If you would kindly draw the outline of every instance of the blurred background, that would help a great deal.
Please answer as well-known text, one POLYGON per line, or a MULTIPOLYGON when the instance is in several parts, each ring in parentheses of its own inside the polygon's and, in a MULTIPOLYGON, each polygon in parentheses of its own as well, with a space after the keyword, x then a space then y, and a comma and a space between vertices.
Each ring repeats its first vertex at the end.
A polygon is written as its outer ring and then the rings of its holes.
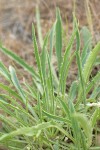
MULTIPOLYGON (((64 27, 65 27, 68 32, 69 36, 72 30, 72 22, 73 20, 72 13, 75 8, 76 16, 79 21, 80 27, 83 26, 88 26, 88 27, 93 35, 93 39, 94 43, 95 43, 100 40, 100 0, 0 0, 0 39, 7 48, 9 48, 18 54, 27 61, 31 64, 33 64, 33 56, 32 58, 33 53, 31 35, 31 31, 32 21, 35 25, 36 23, 36 6, 38 5, 39 7, 41 20, 42 30, 43 35, 46 35, 45 34, 52 25, 55 19, 56 9, 54 8, 58 7, 60 8, 64 27)), ((10 61, 7 57, 0 53, 0 60, 4 61, 5 64, 8 65, 10 61)))

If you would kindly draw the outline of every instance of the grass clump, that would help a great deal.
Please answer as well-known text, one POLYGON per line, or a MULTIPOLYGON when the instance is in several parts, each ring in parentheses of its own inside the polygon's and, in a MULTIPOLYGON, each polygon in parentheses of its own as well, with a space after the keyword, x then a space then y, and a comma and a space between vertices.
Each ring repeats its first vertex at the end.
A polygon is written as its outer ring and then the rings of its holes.
POLYGON ((96 59, 99 53, 100 49, 100 42, 92 49, 91 43, 91 35, 86 27, 83 28, 81 32, 83 36, 84 45, 81 53, 80 50, 80 33, 77 22, 76 18, 74 16, 73 27, 73 31, 69 41, 67 44, 64 55, 62 53, 63 48, 62 23, 59 9, 57 10, 56 21, 48 33, 43 40, 40 25, 39 14, 37 14, 37 22, 38 32, 41 37, 39 39, 40 41, 41 53, 40 55, 35 34, 35 29, 32 24, 32 37, 34 49, 35 57, 37 64, 37 70, 34 69, 33 66, 29 66, 26 62, 14 53, 6 48, 1 44, 0 46, 0 50, 12 59, 27 71, 31 75, 32 79, 32 84, 25 81, 22 85, 21 85, 16 74, 16 71, 13 66, 10 66, 8 70, 1 61, 0 64, 0 72, 8 82, 8 86, 3 83, 0 83, 0 89, 4 91, 4 93, 0 93, 0 109, 3 111, 0 115, 0 119, 2 123, 2 127, 0 130, 0 145, 5 147, 11 150, 33 150, 37 149, 68 150, 77 150, 100 149, 100 147, 95 142, 97 134, 100 132, 97 122, 100 117, 99 103, 100 97, 100 72, 90 79, 91 72, 96 63, 96 59), (78 72, 77 78, 72 83, 68 91, 66 93, 66 85, 68 78, 68 74, 73 60, 77 62, 78 72), (58 72, 59 76, 57 76, 56 72, 52 63, 52 55, 54 47, 56 50, 58 72), (75 39, 76 41, 76 47, 73 53, 72 49, 75 39))

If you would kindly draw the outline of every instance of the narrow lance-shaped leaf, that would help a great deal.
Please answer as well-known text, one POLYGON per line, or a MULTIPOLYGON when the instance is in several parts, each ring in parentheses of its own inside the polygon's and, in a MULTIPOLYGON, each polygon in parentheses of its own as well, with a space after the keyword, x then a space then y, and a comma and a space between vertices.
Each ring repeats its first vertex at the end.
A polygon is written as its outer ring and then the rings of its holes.
POLYGON ((43 78, 42 69, 40 57, 37 44, 35 33, 35 29, 33 25, 32 26, 32 37, 34 50, 35 55, 37 63, 39 73, 41 80, 42 85, 45 86, 43 85, 44 83, 43 78))
POLYGON ((43 40, 41 28, 40 18, 40 14, 39 9, 40 8, 36 7, 36 18, 37 26, 38 36, 41 49, 43 45, 43 40))
POLYGON ((47 34, 44 40, 42 51, 41 56, 41 62, 42 72, 44 80, 45 80, 46 76, 46 62, 47 54, 47 50, 48 38, 49 34, 47 34))
POLYGON ((62 60, 62 23, 59 9, 57 9, 56 16, 57 20, 56 25, 56 52, 58 64, 58 68, 60 71, 60 68, 62 60))
POLYGON ((8 116, 8 118, 1 114, 0 115, 0 121, 2 121, 2 122, 7 124, 13 129, 17 129, 17 128, 14 123, 13 125, 12 122, 9 118, 8 116))
POLYGON ((41 103, 40 94, 38 92, 38 108, 39 118, 42 123, 42 112, 41 103))
POLYGON ((39 73, 41 81, 42 89, 43 87, 44 97, 44 102, 45 106, 44 104, 46 110, 47 108, 48 110, 48 106, 47 97, 46 88, 44 87, 46 87, 45 83, 45 79, 43 75, 41 63, 41 61, 38 48, 35 34, 35 29, 33 25, 32 26, 32 37, 34 49, 36 59, 39 73))
POLYGON ((88 139, 87 138, 87 143, 88 147, 91 145, 92 141, 92 127, 90 121, 84 116, 86 115, 76 113, 76 114, 73 115, 73 117, 75 117, 80 124, 81 127, 83 128, 84 132, 88 139))
MULTIPOLYGON (((27 125, 25 121, 22 120, 24 119, 22 119, 16 115, 15 111, 19 111, 20 109, 17 107, 4 101, 4 99, 0 99, 0 107, 2 107, 3 111, 7 113, 6 114, 10 115, 10 117, 12 117, 16 119, 16 121, 17 119, 20 124, 20 125, 24 126, 22 125, 26 125, 27 127, 28 123, 27 122, 27 125)), ((21 112, 22 114, 22 111, 21 112)), ((26 117, 26 116, 25 115, 25 117, 26 117)))
POLYGON ((82 51, 81 57, 82 63, 82 68, 86 62, 86 60, 88 56, 92 49, 92 36, 90 32, 87 27, 83 27, 81 30, 81 35, 82 33, 84 47, 82 51))
POLYGON ((73 30, 73 31, 72 35, 70 39, 67 47, 63 58, 62 63, 60 70, 60 85, 59 83, 60 87, 62 93, 63 91, 63 95, 65 91, 65 84, 67 76, 67 73, 66 73, 68 69, 69 59, 69 57, 71 53, 71 48, 74 41, 75 36, 76 34, 76 30, 73 30))
POLYGON ((76 38, 76 57, 78 68, 80 82, 79 87, 80 89, 80 85, 81 86, 83 94, 83 101, 85 107, 86 104, 86 93, 85 89, 86 91, 85 86, 84 77, 82 71, 82 65, 80 53, 80 36, 78 26, 77 20, 76 19, 74 15, 74 25, 76 29, 77 27, 76 38))
POLYGON ((38 76, 38 74, 34 71, 33 67, 28 65, 26 62, 13 52, 7 49, 1 45, 0 46, 0 50, 12 59, 26 70, 33 76, 37 79, 39 79, 38 76))
POLYGON ((28 106, 29 111, 31 112, 33 116, 37 118, 36 112, 35 114, 33 107, 32 109, 32 106, 28 103, 27 102, 26 97, 24 93, 20 84, 16 75, 15 69, 11 66, 9 68, 11 76, 12 81, 17 90, 22 98, 23 102, 24 103, 27 108, 28 106))
POLYGON ((55 123, 51 122, 44 122, 46 123, 42 123, 35 126, 30 127, 26 127, 20 128, 19 129, 7 134, 5 134, 0 137, 0 141, 8 140, 12 138, 12 137, 16 137, 16 136, 20 135, 31 136, 29 137, 33 136, 36 136, 37 135, 39 131, 46 130, 48 128, 53 128, 51 127, 56 128, 61 132, 67 137, 73 141, 74 141, 73 137, 72 136, 71 137, 69 133, 55 123))
POLYGON ((95 88, 90 96, 91 99, 97 99, 97 98, 100 94, 100 85, 97 84, 95 87, 95 88))
POLYGON ((66 115, 66 116, 70 117, 70 113, 67 103, 64 102, 61 98, 57 98, 57 99, 60 103, 62 108, 64 111, 66 115))
MULTIPOLYGON (((98 72, 94 78, 93 76, 93 79, 87 84, 86 89, 86 96, 90 91, 95 85, 96 84, 97 84, 100 79, 100 72, 98 72)), ((82 88, 81 90, 80 88, 78 97, 78 101, 77 106, 79 104, 82 96, 82 88)))
POLYGON ((68 76, 69 68, 74 58, 75 54, 75 52, 74 52, 68 61, 65 67, 65 70, 61 72, 63 73, 61 78, 60 79, 60 85, 61 91, 64 97, 66 90, 66 80, 68 76))
POLYGON ((73 81, 73 83, 71 85, 69 92, 69 98, 71 102, 72 100, 72 103, 75 99, 77 95, 78 87, 78 82, 77 81, 73 81))
POLYGON ((54 44, 54 41, 55 43, 54 38, 56 26, 56 21, 50 31, 50 53, 49 51, 50 61, 52 57, 53 48, 54 44))
POLYGON ((7 69, 1 61, 0 64, 0 73, 9 81, 11 81, 10 75, 7 69))
POLYGON ((84 46, 82 50, 81 58, 82 64, 82 68, 83 68, 89 55, 89 53, 92 51, 88 51, 88 48, 91 42, 91 40, 90 38, 84 46))
POLYGON ((70 102, 70 97, 68 100, 68 106, 69 110, 70 114, 69 112, 69 117, 71 121, 72 126, 72 130, 75 141, 75 143, 74 143, 77 148, 79 149, 80 148, 80 129, 78 123, 78 121, 73 117, 73 113, 74 115, 76 111, 74 107, 74 104, 71 100, 70 102), (77 134, 78 132, 79 134, 77 134))
POLYGON ((51 105, 52 112, 54 115, 55 111, 54 100, 54 89, 53 80, 53 76, 51 68, 51 65, 48 53, 47 54, 48 65, 49 73, 49 77, 50 85, 49 89, 48 89, 51 96, 51 103, 50 101, 51 105))
POLYGON ((13 96, 18 99, 22 99, 20 95, 16 93, 17 92, 13 90, 9 87, 1 83, 0 84, 0 89, 2 89, 9 93, 12 97, 13 96))
POLYGON ((83 73, 85 82, 88 82, 90 74, 91 74, 92 68, 95 62, 97 56, 100 51, 100 41, 91 52, 88 57, 84 66, 83 73))
POLYGON ((47 117, 57 121, 60 122, 64 122, 70 124, 70 120, 69 120, 66 118, 61 117, 56 115, 53 115, 44 111, 43 112, 47 117))
POLYGON ((93 114, 90 121, 91 121, 91 123, 92 129, 93 129, 96 123, 100 116, 99 117, 100 110, 99 112, 99 108, 96 108, 96 109, 93 114))

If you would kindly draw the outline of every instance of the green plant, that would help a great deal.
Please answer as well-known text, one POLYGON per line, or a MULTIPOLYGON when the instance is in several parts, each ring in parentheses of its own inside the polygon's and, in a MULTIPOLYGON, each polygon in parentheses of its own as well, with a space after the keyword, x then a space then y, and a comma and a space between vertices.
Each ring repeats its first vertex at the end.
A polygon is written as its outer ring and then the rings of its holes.
POLYGON ((82 29, 82 33, 84 41, 84 46, 81 53, 80 48, 80 34, 76 18, 74 17, 73 31, 64 53, 62 57, 63 44, 62 27, 60 12, 57 8, 57 16, 56 21, 44 39, 44 42, 43 40, 41 32, 39 15, 37 13, 38 27, 38 32, 41 36, 39 39, 42 50, 40 55, 39 52, 35 32, 34 26, 32 24, 32 36, 35 56, 38 70, 36 71, 33 67, 28 65, 27 63, 14 53, 6 48, 1 44, 0 46, 0 50, 12 59, 27 71, 31 75, 32 79, 32 84, 25 81, 21 84, 17 77, 15 69, 11 66, 7 69, 1 61, 0 64, 0 72, 4 77, 7 81, 7 85, 3 83, 0 83, 0 89, 5 92, 0 92, 0 109, 2 110, 2 114, 0 114, 0 119, 2 123, 2 127, 0 130, 0 145, 6 147, 10 150, 25 150, 46 149, 59 150, 63 149, 67 150, 77 150, 100 149, 94 142, 93 137, 96 138, 96 133, 99 132, 99 128, 97 126, 97 122, 100 118, 99 102, 100 86, 99 82, 100 80, 100 71, 90 80, 91 71, 95 64, 97 56, 100 50, 100 43, 97 44, 94 49, 92 49, 91 42, 91 35, 87 28, 82 29), (72 83, 67 93, 66 90, 66 86, 68 78, 68 74, 72 61, 77 61, 78 73, 77 78, 72 83), (52 55, 54 46, 56 51, 58 70, 58 77, 52 63, 52 55), (76 47, 74 51, 71 49, 76 38, 76 47), (95 134, 92 134, 94 130, 95 134))

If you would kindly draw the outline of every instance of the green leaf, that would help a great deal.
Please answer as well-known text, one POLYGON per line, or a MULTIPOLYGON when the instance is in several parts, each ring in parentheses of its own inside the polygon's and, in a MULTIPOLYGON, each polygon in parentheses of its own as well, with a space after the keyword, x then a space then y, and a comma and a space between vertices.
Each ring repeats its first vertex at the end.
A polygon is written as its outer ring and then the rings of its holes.
POLYGON ((90 122, 87 117, 83 114, 82 114, 77 113, 72 116, 75 117, 80 124, 80 125, 83 129, 85 134, 87 137, 87 143, 88 147, 90 147, 92 142, 92 127, 90 122))
POLYGON ((92 68, 96 60, 96 58, 98 54, 100 51, 100 41, 91 52, 88 57, 84 66, 83 73, 85 82, 87 83, 89 79, 90 73, 91 75, 92 68))
POLYGON ((100 86, 98 84, 94 89, 91 95, 90 96, 91 99, 97 99, 97 97, 100 93, 100 86))
POLYGON ((0 46, 0 50, 12 59, 21 66, 33 76, 37 79, 38 77, 37 73, 34 71, 33 67, 30 66, 22 59, 13 52, 7 49, 2 46, 0 46))
POLYGON ((72 83, 69 91, 69 95, 68 93, 70 101, 72 101, 72 103, 75 99, 77 95, 78 87, 78 82, 77 81, 73 81, 73 83, 72 83))
POLYGON ((40 8, 36 7, 36 18, 37 26, 38 36, 41 49, 43 45, 43 40, 41 28, 40 18, 40 14, 39 9, 40 8))
POLYGON ((10 75, 7 69, 1 61, 0 64, 0 73, 9 81, 11 81, 10 75))
POLYGON ((17 129, 17 128, 14 123, 12 125, 12 121, 8 118, 1 114, 0 115, 0 121, 2 121, 2 123, 8 124, 13 130, 17 129))
POLYGON ((56 128, 65 135, 73 141, 75 140, 66 132, 68 131, 66 131, 62 128, 57 125, 57 124, 49 122, 45 122, 47 123, 42 123, 35 126, 30 127, 26 127, 20 128, 10 133, 2 135, 0 138, 0 141, 8 140, 12 138, 13 137, 20 135, 31 136, 36 136, 37 135, 39 131, 46 130, 48 128, 52 128, 52 127, 56 128))
MULTIPOLYGON (((32 26, 32 37, 34 49, 36 59, 39 73, 41 81, 42 89, 43 87, 44 97, 44 103, 45 109, 48 109, 48 105, 47 98, 48 100, 47 93, 47 92, 45 80, 42 70, 42 66, 40 57, 38 48, 35 34, 35 29, 33 25, 32 26)), ((47 39, 46 38, 46 40, 47 40, 47 39)), ((45 42, 46 42, 46 41, 45 40, 45 42)), ((45 45, 45 44, 44 43, 44 45, 45 45)), ((44 72, 44 69, 43 70, 44 72)))
MULTIPOLYGON (((86 90, 85 86, 86 88, 84 78, 82 70, 82 65, 80 53, 80 35, 78 27, 78 24, 76 19, 74 15, 74 23, 76 30, 77 28, 76 37, 76 58, 78 67, 79 79, 80 81, 79 88, 82 88, 83 97, 82 101, 83 99, 84 107, 86 104, 86 90)), ((79 94, 80 92, 82 90, 79 90, 79 94)))
POLYGON ((11 66, 9 68, 11 76, 12 81, 15 87, 20 95, 22 99, 24 104, 25 104, 26 108, 28 107, 28 108, 35 118, 38 118, 35 112, 34 111, 34 110, 30 104, 28 103, 25 95, 20 84, 16 75, 15 69, 11 66))
POLYGON ((70 112, 67 105, 61 98, 57 98, 59 101, 62 107, 62 108, 64 111, 67 117, 68 116, 69 118, 70 112))
POLYGON ((47 50, 48 38, 48 34, 47 34, 44 40, 44 42, 41 55, 41 64, 43 77, 45 80, 46 74, 46 64, 47 50))
POLYGON ((50 53, 49 51, 50 61, 52 57, 53 48, 54 42, 55 38, 54 40, 56 26, 56 21, 50 31, 50 53))
POLYGON ((49 84, 48 89, 49 93, 51 101, 50 100, 51 107, 51 111, 54 115, 55 111, 55 108, 54 103, 55 105, 54 98, 54 91, 53 78, 52 70, 50 69, 52 69, 51 66, 51 65, 48 53, 47 52, 48 66, 48 70, 49 68, 48 75, 49 76, 48 79, 49 84))
POLYGON ((0 83, 0 88, 6 91, 12 96, 13 96, 18 99, 22 99, 21 96, 20 96, 15 92, 17 91, 12 90, 9 86, 3 85, 5 84, 0 83))
POLYGON ((64 96, 66 89, 66 82, 68 75, 69 68, 74 58, 76 52, 75 51, 67 62, 65 65, 64 63, 64 65, 61 70, 63 71, 61 71, 60 82, 59 87, 61 90, 61 92, 64 96))
POLYGON ((49 113, 48 113, 43 110, 43 112, 46 116, 59 122, 64 122, 70 124, 70 120, 66 119, 68 118, 63 118, 59 116, 53 115, 49 113))
MULTIPOLYGON (((83 39, 84 46, 87 45, 87 42, 90 41, 88 47, 87 46, 87 51, 86 52, 89 53, 91 51, 92 47, 92 36, 89 30, 85 25, 81 30, 81 32, 83 39)), ((86 51, 82 52, 82 54, 85 53, 85 52, 86 51)))
POLYGON ((58 68, 60 71, 60 68, 62 60, 62 23, 59 9, 57 9, 56 16, 57 21, 56 24, 56 52, 58 64, 58 68))
POLYGON ((92 36, 90 32, 87 27, 83 27, 81 30, 82 35, 83 39, 84 48, 83 48, 81 56, 82 60, 82 65, 83 67, 86 62, 86 60, 88 56, 92 49, 92 36))
POLYGON ((37 63, 39 73, 41 80, 42 86, 44 84, 42 70, 41 61, 38 49, 36 38, 35 33, 35 29, 33 25, 32 26, 32 37, 34 50, 35 55, 37 63))
POLYGON ((99 80, 100 82, 100 72, 99 72, 95 75, 97 76, 94 76, 90 82, 88 84, 86 90, 87 95, 89 92, 93 87, 96 83, 98 83, 99 80))
POLYGON ((68 65, 69 66, 70 66, 69 63, 69 62, 70 61, 71 64, 71 61, 70 60, 72 60, 73 58, 72 56, 72 59, 69 60, 69 59, 69 57, 71 53, 71 48, 73 44, 76 33, 76 30, 74 30, 70 39, 68 43, 68 45, 65 52, 62 62, 62 64, 60 70, 60 85, 59 83, 61 90, 61 91, 64 95, 66 85, 66 81, 69 69, 68 65))
POLYGON ((99 116, 100 110, 99 112, 99 108, 96 108, 96 109, 93 114, 91 118, 91 122, 92 130, 97 122, 99 116))

